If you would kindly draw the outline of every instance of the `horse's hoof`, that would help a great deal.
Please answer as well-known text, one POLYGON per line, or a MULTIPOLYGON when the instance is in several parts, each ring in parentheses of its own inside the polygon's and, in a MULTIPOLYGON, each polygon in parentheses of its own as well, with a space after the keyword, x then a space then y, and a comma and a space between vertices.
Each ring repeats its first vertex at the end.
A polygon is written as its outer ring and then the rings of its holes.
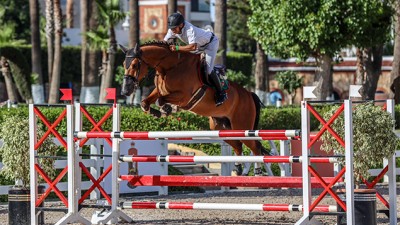
POLYGON ((244 173, 240 176, 248 176, 248 174, 246 173, 244 173))
POLYGON ((172 111, 172 108, 170 104, 165 104, 161 107, 160 111, 167 116, 171 115, 172 111))
POLYGON ((268 152, 263 146, 261 149, 261 154, 264 156, 272 156, 274 155, 270 153, 272 152, 268 152))
POLYGON ((262 169, 260 168, 255 168, 254 171, 254 176, 263 176, 264 175, 262 169))
POLYGON ((235 165, 235 169, 233 170, 236 174, 237 176, 241 176, 243 172, 243 169, 241 164, 237 165, 235 165))
POLYGON ((151 115, 155 118, 160 118, 161 116, 161 112, 152 108, 150 108, 150 115, 151 115))

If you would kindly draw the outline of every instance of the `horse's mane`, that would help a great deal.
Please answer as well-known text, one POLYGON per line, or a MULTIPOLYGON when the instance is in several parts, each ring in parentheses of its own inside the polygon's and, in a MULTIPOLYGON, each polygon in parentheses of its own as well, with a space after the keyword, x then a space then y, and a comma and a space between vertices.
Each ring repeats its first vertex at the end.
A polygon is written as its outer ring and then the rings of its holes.
POLYGON ((141 45, 141 47, 146 46, 158 46, 167 48, 169 47, 169 43, 165 41, 152 40, 152 41, 145 42, 145 43, 141 45))

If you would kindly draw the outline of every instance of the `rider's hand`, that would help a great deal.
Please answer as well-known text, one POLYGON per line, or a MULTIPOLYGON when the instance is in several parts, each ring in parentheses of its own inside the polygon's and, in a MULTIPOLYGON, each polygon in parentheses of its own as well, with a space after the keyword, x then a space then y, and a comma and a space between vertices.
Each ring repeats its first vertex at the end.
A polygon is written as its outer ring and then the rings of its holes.
POLYGON ((170 45, 169 48, 172 52, 176 51, 176 46, 174 45, 170 45))

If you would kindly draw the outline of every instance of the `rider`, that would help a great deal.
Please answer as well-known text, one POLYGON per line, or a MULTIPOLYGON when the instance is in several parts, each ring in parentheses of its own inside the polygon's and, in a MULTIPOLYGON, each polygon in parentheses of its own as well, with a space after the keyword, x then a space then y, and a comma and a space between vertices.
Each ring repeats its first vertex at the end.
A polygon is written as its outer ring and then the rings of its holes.
POLYGON ((187 44, 186 46, 170 45, 170 50, 173 51, 189 52, 196 53, 204 52, 207 66, 207 72, 216 89, 216 93, 215 100, 216 106, 220 105, 227 99, 227 95, 223 89, 219 78, 217 74, 213 71, 214 63, 217 52, 219 45, 219 39, 212 32, 201 29, 184 20, 184 17, 179 13, 172 13, 168 18, 168 31, 164 38, 164 41, 169 41, 169 39, 174 39, 178 38, 182 41, 187 44))

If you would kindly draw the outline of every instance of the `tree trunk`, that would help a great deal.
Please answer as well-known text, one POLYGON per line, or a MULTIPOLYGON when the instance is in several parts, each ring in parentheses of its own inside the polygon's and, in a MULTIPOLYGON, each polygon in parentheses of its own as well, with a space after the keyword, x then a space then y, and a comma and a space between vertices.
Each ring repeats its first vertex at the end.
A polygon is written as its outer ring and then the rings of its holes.
MULTIPOLYGON (((100 78, 98 74, 100 64, 98 55, 96 50, 89 50, 86 55, 85 75, 85 85, 81 91, 81 97, 80 95, 81 102, 86 103, 99 103, 100 86, 99 88, 100 81, 99 83, 100 78)), ((90 30, 95 30, 98 25, 98 14, 96 1, 92 0, 87 1, 89 23, 88 24, 90 30)))
POLYGON ((1 72, 5 79, 5 81, 7 92, 8 98, 12 103, 17 102, 17 95, 15 86, 12 80, 11 72, 9 63, 5 57, 1 57, 0 62, 0 64, 1 72))
POLYGON ((82 88, 86 86, 87 63, 87 38, 85 34, 88 30, 88 24, 89 20, 88 13, 88 6, 89 2, 87 1, 80 1, 80 16, 81 36, 81 84, 82 88))
POLYGON ((106 95, 106 88, 108 88, 112 87, 112 86, 114 75, 115 56, 117 48, 117 44, 116 40, 115 31, 113 26, 110 26, 110 46, 108 50, 108 55, 107 68, 105 72, 105 77, 102 78, 102 81, 100 93, 100 97, 99 102, 101 103, 105 103, 108 101, 104 99, 106 95))
POLYGON ((59 99, 59 93, 61 74, 61 55, 62 57, 61 50, 62 36, 63 32, 62 27, 62 13, 60 4, 60 0, 54 0, 54 20, 55 24, 54 47, 54 56, 52 78, 50 88, 49 100, 49 104, 53 104, 58 103, 59 99))
POLYGON ((367 56, 365 64, 366 70, 366 77, 365 82, 363 86, 363 94, 361 95, 365 96, 365 99, 370 100, 374 100, 378 82, 381 72, 382 63, 383 55, 383 45, 379 45, 381 46, 377 46, 370 48, 366 49, 366 52, 367 56))
POLYGON ((54 52, 54 48, 53 44, 54 38, 53 33, 54 35, 54 24, 53 15, 54 13, 53 4, 52 0, 46 0, 46 11, 45 9, 46 15, 46 29, 45 27, 46 33, 47 42, 48 60, 48 82, 50 83, 52 79, 53 64, 54 52))
POLYGON ((391 88, 392 92, 389 96, 389 98, 394 98, 396 104, 400 104, 400 32, 400 3, 396 3, 398 4, 395 4, 396 12, 394 16, 395 20, 395 37, 394 50, 393 57, 392 70, 390 75, 389 82, 391 84, 391 88))
MULTIPOLYGON (((66 5, 66 28, 73 28, 74 26, 74 0, 67 0, 66 5)), ((82 11, 82 8, 81 9, 82 11)))
POLYGON ((129 47, 132 48, 137 44, 139 45, 140 43, 140 32, 139 13, 139 0, 130 0, 129 3, 130 18, 129 39, 129 47))
POLYGON ((32 74, 37 74, 38 76, 38 81, 37 85, 41 86, 42 87, 37 89, 40 90, 39 92, 34 94, 39 96, 35 99, 34 103, 39 104, 45 102, 38 101, 39 99, 44 100, 43 83, 43 76, 41 64, 41 45, 40 36, 39 13, 39 5, 38 0, 31 0, 29 1, 30 7, 30 16, 31 42, 32 48, 31 48, 32 70, 32 74))
POLYGON ((268 61, 264 51, 259 43, 257 43, 256 60, 255 77, 256 93, 264 104, 267 104, 268 100, 266 99, 268 98, 267 94, 269 91, 269 82, 267 62, 268 61))
POLYGON ((316 101, 317 100, 326 100, 326 99, 332 92, 332 59, 333 58, 328 55, 324 54, 317 57, 316 56, 317 68, 314 80, 314 84, 316 87, 314 93, 317 97, 316 101))
POLYGON ((168 15, 172 15, 171 14, 176 12, 178 11, 178 7, 177 0, 168 0, 168 15))
POLYGON ((227 39, 227 1, 225 0, 216 0, 215 3, 215 33, 216 35, 219 39, 219 48, 218 53, 216 59, 216 64, 221 64, 226 65, 226 61, 227 39))

